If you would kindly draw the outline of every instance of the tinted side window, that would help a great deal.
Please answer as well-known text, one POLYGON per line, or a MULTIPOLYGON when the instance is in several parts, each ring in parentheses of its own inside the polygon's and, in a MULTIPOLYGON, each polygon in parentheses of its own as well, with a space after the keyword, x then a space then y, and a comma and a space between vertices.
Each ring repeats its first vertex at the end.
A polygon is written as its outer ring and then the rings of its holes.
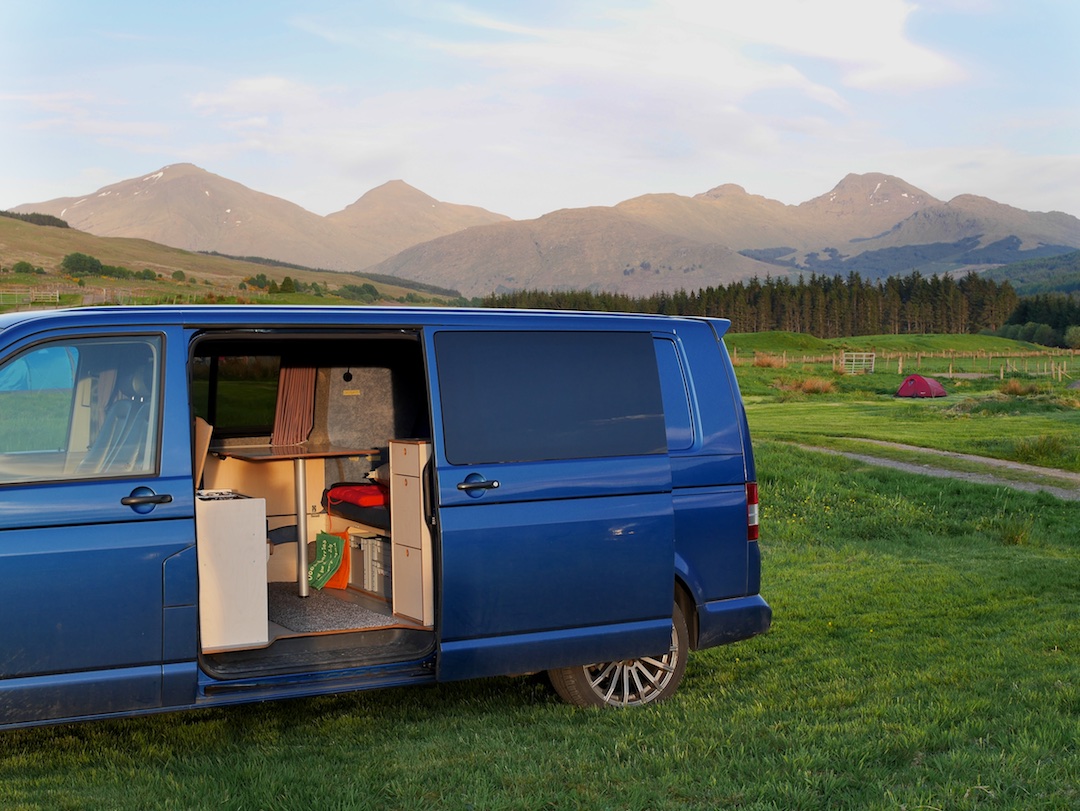
POLYGON ((192 366, 192 395, 195 414, 211 423, 217 436, 270 434, 273 428, 281 362, 278 356, 231 355, 195 356, 192 366))
POLYGON ((127 337, 58 341, 33 347, 0 363, 0 483, 88 478, 145 473, 156 469, 161 343, 157 337, 127 337))
POLYGON ((667 446, 662 399, 652 338, 649 334, 592 332, 527 333, 509 332, 442 332, 435 337, 446 456, 451 464, 463 464, 605 457, 665 453, 667 446))
POLYGON ((655 344, 666 421, 668 445, 669 450, 685 450, 693 445, 693 430, 692 415, 687 387, 676 344, 672 340, 656 339, 655 344))

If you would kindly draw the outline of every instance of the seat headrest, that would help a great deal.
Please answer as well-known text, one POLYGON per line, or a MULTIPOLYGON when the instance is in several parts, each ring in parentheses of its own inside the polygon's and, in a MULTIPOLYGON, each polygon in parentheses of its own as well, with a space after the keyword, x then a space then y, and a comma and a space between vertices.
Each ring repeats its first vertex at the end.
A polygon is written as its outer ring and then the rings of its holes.
POLYGON ((142 366, 133 373, 131 380, 131 386, 132 392, 136 397, 141 398, 147 397, 151 394, 152 386, 151 382, 152 372, 150 366, 142 366))

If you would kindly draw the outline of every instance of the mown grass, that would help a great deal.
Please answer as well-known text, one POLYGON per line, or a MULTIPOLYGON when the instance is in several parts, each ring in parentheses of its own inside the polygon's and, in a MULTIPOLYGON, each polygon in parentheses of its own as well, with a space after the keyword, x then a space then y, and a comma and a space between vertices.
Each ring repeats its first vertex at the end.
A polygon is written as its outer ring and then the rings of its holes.
MULTIPOLYGON (((735 367, 755 438, 778 438, 799 443, 837 447, 842 438, 874 439, 1010 460, 1080 472, 1080 392, 1066 389, 1067 378, 1017 373, 958 378, 937 376, 949 396, 927 400, 896 399, 894 395, 906 375, 897 373, 895 361, 870 374, 847 375, 833 370, 830 362, 804 362, 789 354, 787 364, 774 362, 790 337, 782 334, 759 338, 759 356, 770 359, 762 364, 745 358, 735 367)), ((1024 346, 988 336, 899 336, 938 353, 935 363, 950 363, 946 340, 966 338, 965 351, 1002 351, 1001 343, 1011 343, 1015 352, 1024 346)), ((1034 369, 1072 360, 1049 356, 1024 360, 1034 369)), ((967 358, 965 364, 988 365, 987 359, 967 358)), ((898 336, 873 336, 866 341, 887 340, 898 336)), ((1072 370, 1080 375, 1080 365, 1072 370)))
POLYGON ((775 609, 774 629, 765 637, 692 655, 684 686, 667 705, 624 712, 590 712, 564 707, 538 679, 500 679, 0 733, 0 805, 6 809, 362 809, 366 808, 551 809, 1071 809, 1079 805, 1080 658, 1077 653, 1080 507, 1043 496, 898 474, 765 441, 757 446, 762 493, 764 593, 775 609))
POLYGON ((1037 407, 1030 409, 1017 403, 1009 413, 985 414, 952 411, 946 403, 894 401, 890 399, 874 401, 853 401, 803 398, 785 401, 748 403, 746 408, 754 437, 783 439, 804 444, 829 444, 831 438, 860 437, 1017 461, 1080 472, 1080 409, 1046 412, 1037 407))
POLYGON ((1021 468, 1017 467, 987 466, 986 457, 978 456, 973 457, 944 455, 950 453, 912 446, 893 446, 870 440, 836 437, 819 437, 822 446, 838 451, 906 463, 940 468, 961 473, 989 474, 999 479, 1014 482, 1036 484, 1054 487, 1077 487, 1076 479, 1071 476, 1063 476, 1056 470, 1051 470, 1044 466, 1021 468))

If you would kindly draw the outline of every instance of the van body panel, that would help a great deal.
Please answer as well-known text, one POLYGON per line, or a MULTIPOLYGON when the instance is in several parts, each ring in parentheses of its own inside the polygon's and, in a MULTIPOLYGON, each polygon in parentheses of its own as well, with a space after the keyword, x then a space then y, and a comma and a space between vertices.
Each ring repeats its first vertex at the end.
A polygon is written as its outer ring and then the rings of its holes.
MULTIPOLYGON (((109 347, 152 346, 156 354, 146 406, 152 413, 142 422, 154 446, 154 471, 130 473, 82 472, 82 467, 55 468, 52 482, 15 482, 0 489, 0 587, 5 595, 4 621, 0 623, 0 690, 11 699, 2 716, 7 723, 107 712, 141 711, 161 704, 161 665, 166 655, 194 660, 190 617, 165 620, 165 581, 189 581, 195 558, 166 567, 166 561, 194 544, 193 506, 184 363, 170 364, 166 331, 118 328, 107 323, 94 329, 70 328, 43 331, 12 346, 0 346, 0 361, 50 346, 71 347, 74 359, 83 347, 88 358, 102 340, 99 363, 109 360, 109 347), (145 494, 168 496, 168 502, 126 505, 122 500, 145 494), (180 397, 167 396, 175 388, 180 397)), ((80 360, 71 373, 82 376, 84 363, 80 360)), ((76 401, 89 398, 85 387, 76 393, 76 401)))
MULTIPOLYGON (((772 611, 760 595, 760 549, 747 539, 746 483, 756 476, 746 417, 722 337, 728 321, 643 315, 422 308, 194 306, 95 308, 0 315, 0 397, 28 384, 19 363, 40 348, 67 347, 72 374, 68 441, 26 449, 17 441, 0 446, 0 585, 6 600, 0 624, 0 728, 540 670, 662 654, 671 644, 672 585, 685 583, 695 605, 698 649, 766 632, 772 611), (318 431, 347 435, 360 420, 355 448, 373 448, 372 473, 390 439, 429 441, 432 463, 420 476, 427 488, 421 518, 430 527, 434 623, 400 632, 401 616, 371 637, 358 625, 343 629, 340 665, 333 632, 271 629, 268 655, 282 630, 289 643, 276 656, 300 658, 296 667, 265 664, 245 670, 245 661, 263 662, 261 649, 240 650, 231 670, 202 652, 194 468, 195 360, 202 339, 214 340, 205 356, 275 354, 319 368, 318 431), (110 419, 106 400, 143 402, 141 463, 130 469, 108 468, 89 443, 110 419), (114 343, 120 354, 143 343, 154 355, 153 393, 134 396, 120 381, 82 367, 105 364, 114 343), (519 434, 536 433, 503 459, 486 428, 510 419, 519 434), (608 404, 564 437, 551 417, 568 403, 579 412, 602 400, 608 404), (393 394, 384 399, 392 421, 360 407, 374 380, 391 380, 393 394), (354 655, 348 640, 392 638, 370 656, 354 655), (490 379, 514 381, 496 398, 472 398, 490 379), (326 404, 327 372, 336 397, 355 395, 343 407, 326 404), (439 335, 457 335, 445 343, 456 362, 440 364, 439 335), (529 356, 530 335, 549 348, 529 356), (379 367, 382 352, 382 376, 365 375, 361 366, 379 367)), ((265 481, 277 524, 297 519, 293 487, 272 489, 266 464, 293 470, 292 462, 247 462, 254 483, 265 481)), ((311 461, 306 521, 312 536, 330 517, 318 515, 317 492, 347 461, 311 461)), ((237 421, 215 441, 266 445, 269 436, 247 436, 237 421)), ((62 391, 63 363, 47 369, 43 360, 36 384, 62 391)), ((225 457, 209 463, 222 476, 225 457)), ((353 571, 363 557, 353 545, 353 571)), ((205 375, 198 396, 209 397, 205 375)))
POLYGON ((485 676, 523 674, 540 670, 598 661, 608 661, 623 658, 621 651, 634 650, 637 656, 661 654, 670 645, 671 627, 670 619, 566 629, 517 635, 509 638, 492 638, 441 643, 439 678, 445 681, 485 676))
POLYGON ((143 666, 91 672, 79 672, 0 680, 0 726, 16 725, 55 720, 67 720, 94 715, 129 714, 152 710, 161 706, 161 688, 162 678, 160 666, 143 666))
POLYGON ((698 584, 693 596, 700 603, 747 594, 747 572, 748 558, 745 528, 746 502, 745 487, 729 485, 678 490, 674 496, 676 551, 683 565, 677 569, 685 582, 698 584))
POLYGON ((745 639, 764 633, 768 630, 771 624, 772 610, 759 594, 746 597, 712 601, 700 605, 698 609, 699 631, 699 648, 707 648, 745 639))
MULTIPOLYGON (((740 422, 741 402, 734 401, 730 384, 731 363, 711 324, 701 321, 678 327, 679 345, 683 356, 682 369, 696 427, 695 443, 689 448, 671 450, 676 529, 676 570, 698 604, 738 597, 751 593, 747 589, 750 560, 746 532, 746 449, 740 422)), ((697 647, 709 647, 710 634, 700 633, 697 647)))
POLYGON ((516 502, 542 502, 552 498, 561 499, 600 498, 642 493, 670 493, 672 477, 667 459, 663 457, 645 456, 610 459, 588 459, 568 461, 544 461, 529 463, 482 464, 458 466, 443 466, 440 471, 439 488, 439 505, 443 508, 465 507, 483 504, 504 504, 516 502), (499 481, 497 488, 482 491, 481 495, 461 490, 457 486, 471 476, 499 481))
POLYGON ((0 532, 0 566, 2 570, 5 606, 4 619, 0 624, 0 679, 74 671, 91 671, 162 662, 162 567, 165 560, 187 542, 185 528, 169 521, 148 523, 142 532, 118 531, 116 524, 0 532))
MULTIPOLYGON (((438 524, 441 541, 441 621, 438 672, 441 680, 545 669, 555 654, 562 664, 585 664, 600 655, 622 658, 664 651, 670 642, 671 568, 674 555, 674 519, 669 458, 664 453, 612 457, 465 462, 447 458, 446 418, 432 420, 439 496, 438 524), (484 489, 461 489, 477 482, 493 485, 484 489)), ((461 374, 461 353, 495 356, 495 367, 509 363, 507 344, 523 351, 548 349, 545 332, 511 334, 503 331, 456 333, 433 329, 426 337, 432 387, 432 414, 446 414, 449 409, 465 407, 447 402, 447 390, 471 406, 472 387, 463 393, 448 386, 445 375, 461 374)), ((563 347, 581 346, 582 354, 598 351, 597 365, 614 360, 605 335, 572 337, 560 332, 550 343, 550 354, 520 361, 531 377, 532 398, 515 409, 560 409, 557 399, 581 396, 567 389, 580 384, 589 359, 567 360, 563 347)), ((611 345, 634 352, 643 363, 654 362, 650 333, 642 332, 640 340, 628 334, 611 345)), ((637 365, 641 402, 660 402, 657 372, 637 365)), ((506 403, 485 401, 483 381, 478 381, 475 408, 499 410, 506 403)), ((507 416, 487 411, 477 415, 481 431, 488 414, 496 426, 507 416)), ((507 453, 543 453, 548 449, 514 445, 507 453)), ((564 443, 551 454, 579 452, 579 445, 564 443)), ((491 390, 497 392, 503 381, 493 381, 491 390)), ((528 413, 519 415, 523 423, 532 422, 528 413)), ((595 422, 599 432, 609 427, 595 422)))
POLYGON ((644 494, 635 496, 510 504, 477 505, 441 510, 443 562, 443 641, 496 637, 584 625, 614 624, 665 617, 670 610, 670 577, 665 578, 662 591, 654 574, 657 567, 671 569, 672 508, 667 494, 644 494))

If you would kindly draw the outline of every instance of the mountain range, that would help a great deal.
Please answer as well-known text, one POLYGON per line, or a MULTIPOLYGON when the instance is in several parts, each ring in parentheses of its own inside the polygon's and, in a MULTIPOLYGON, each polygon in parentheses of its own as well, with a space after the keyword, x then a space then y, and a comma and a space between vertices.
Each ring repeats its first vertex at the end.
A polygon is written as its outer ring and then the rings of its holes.
POLYGON ((317 268, 369 272, 418 281, 476 296, 524 288, 609 290, 638 295, 723 284, 752 277, 858 272, 869 280, 917 269, 927 274, 986 268, 1012 262, 1064 254, 1080 248, 1080 219, 1060 212, 1028 212, 981 197, 964 194, 945 202, 895 176, 876 173, 848 175, 827 193, 797 205, 787 205, 727 183, 692 197, 652 193, 611 206, 559 210, 532 220, 516 220, 476 207, 441 202, 397 179, 368 192, 346 208, 324 217, 188 164, 178 164, 83 195, 18 206, 14 211, 50 214, 94 235, 136 237, 187 250, 260 257, 317 268))

